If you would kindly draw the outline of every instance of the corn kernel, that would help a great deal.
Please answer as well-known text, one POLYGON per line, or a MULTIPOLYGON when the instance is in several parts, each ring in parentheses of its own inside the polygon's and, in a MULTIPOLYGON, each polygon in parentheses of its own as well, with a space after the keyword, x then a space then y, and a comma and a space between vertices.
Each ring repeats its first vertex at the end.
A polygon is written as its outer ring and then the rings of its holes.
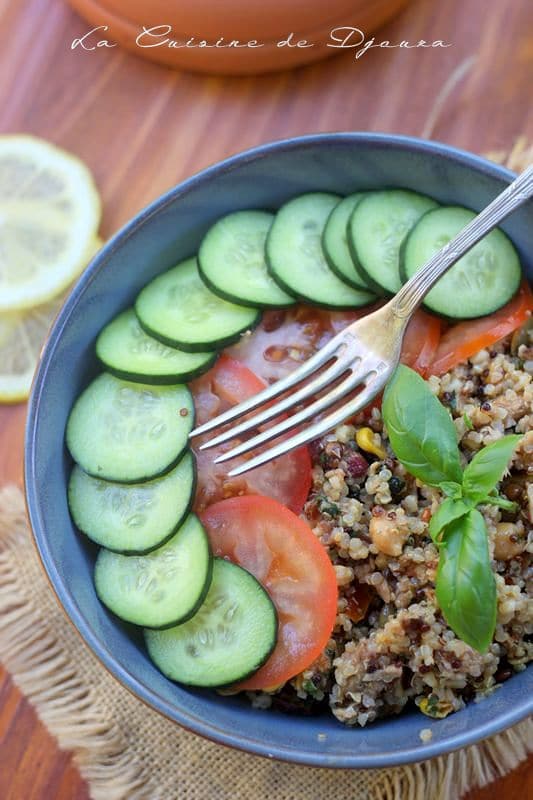
POLYGON ((366 452, 374 454, 381 459, 385 459, 387 455, 385 449, 375 442, 375 433, 368 427, 364 427, 357 430, 356 435, 356 442, 359 448, 360 448, 366 452))

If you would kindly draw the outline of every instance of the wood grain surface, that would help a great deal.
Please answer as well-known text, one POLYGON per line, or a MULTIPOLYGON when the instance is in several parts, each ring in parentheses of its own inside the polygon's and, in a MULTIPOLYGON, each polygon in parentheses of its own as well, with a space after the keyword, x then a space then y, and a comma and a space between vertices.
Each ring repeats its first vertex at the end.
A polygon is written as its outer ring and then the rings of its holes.
MULTIPOLYGON (((328 61, 290 72, 255 78, 217 78, 174 72, 138 59, 115 48, 88 52, 69 48, 74 37, 82 36, 89 27, 59 0, 0 0, 0 132, 32 132, 75 152, 93 169, 104 202, 102 236, 109 236, 142 207, 184 177, 232 153, 268 140, 318 131, 365 130, 424 135, 479 152, 505 150, 521 134, 533 139, 533 106, 530 101, 533 78, 533 14, 530 0, 448 0, 444 3, 418 0, 399 18, 376 35, 376 43, 443 39, 453 46, 435 49, 374 48, 357 60, 351 50, 328 61), (462 65, 464 74, 437 115, 431 113, 436 97, 452 73, 462 65)), ((7 675, 0 668, 0 800, 82 800, 90 795, 67 753, 62 753, 7 675)), ((0 482, 21 481, 24 406, 0 409, 0 482)), ((467 800, 487 800, 494 796, 512 800, 533 798, 533 772, 530 762, 485 790, 470 793, 467 800)))

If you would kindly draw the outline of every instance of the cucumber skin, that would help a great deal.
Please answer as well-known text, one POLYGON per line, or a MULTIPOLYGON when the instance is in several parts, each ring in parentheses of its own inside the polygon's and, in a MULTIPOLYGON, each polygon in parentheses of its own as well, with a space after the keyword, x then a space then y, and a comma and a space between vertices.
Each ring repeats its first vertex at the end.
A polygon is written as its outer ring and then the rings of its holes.
MULTIPOLYGON (((325 239, 326 228, 328 223, 326 221, 326 225, 322 234, 322 248, 324 255, 329 267, 334 274, 351 288, 361 291, 373 291, 367 282, 363 281, 361 269, 359 269, 355 259, 355 252, 350 246, 350 238, 347 234, 347 240, 356 276, 360 277, 359 283, 355 278, 353 282, 349 281, 348 277, 338 269, 334 261, 330 256, 329 252, 324 243, 325 239)), ((335 209, 330 212, 330 217, 334 213, 335 209)))
POLYGON ((490 315, 504 307, 516 294, 520 286, 520 281, 519 281, 511 296, 506 298, 499 304, 494 306, 488 311, 484 311, 477 316, 468 316, 470 317, 447 315, 428 305, 424 301, 422 304, 423 309, 428 313, 441 319, 447 320, 451 323, 457 323, 470 320, 474 321, 490 315))
MULTIPOLYGON (((342 273, 336 266, 333 260, 324 246, 322 247, 328 266, 334 274, 348 286, 353 289, 360 291, 374 292, 374 289, 369 286, 363 285, 362 271, 357 268, 354 261, 354 270, 360 279, 359 284, 355 281, 349 283, 347 276, 342 273)), ((352 261, 354 260, 354 254, 351 248, 349 248, 352 261)))
POLYGON ((212 688, 220 688, 222 689, 231 687, 247 679, 256 673, 268 660, 272 654, 278 642, 279 622, 279 617, 277 609, 271 597, 265 588, 251 572, 239 564, 238 566, 247 572, 256 580, 263 592, 268 598, 271 604, 274 613, 275 621, 275 630, 270 649, 268 650, 263 659, 258 662, 251 670, 243 674, 237 679, 225 684, 219 684, 218 686, 212 688))
POLYGON ((212 582, 213 566, 214 559, 210 542, 207 533, 204 534, 207 541, 208 553, 208 569, 204 586, 198 600, 186 615, 181 617, 176 621, 160 626, 149 628, 152 630, 164 630, 186 622, 194 616, 204 602, 212 582))
MULTIPOLYGON (((182 515, 170 533, 166 535, 162 540, 148 548, 144 549, 129 549, 127 550, 105 546, 95 540, 79 526, 70 510, 70 502, 68 503, 70 515, 76 527, 91 543, 115 553, 123 555, 140 556, 145 555, 162 546, 168 542, 175 534, 186 518, 191 512, 194 503, 197 486, 197 472, 195 455, 192 450, 190 451, 193 461, 193 481, 191 489, 191 495, 187 506, 182 515)), ((137 483, 144 483, 136 480, 135 484, 130 484, 120 480, 120 483, 133 486, 137 483)), ((70 481, 67 490, 67 497, 70 497, 70 481)), ((182 454, 182 458, 186 455, 186 451, 182 454)), ((115 483, 111 480, 110 483, 115 483)), ((176 465, 179 464, 179 460, 176 465)))
MULTIPOLYGON (((134 485, 138 483, 144 483, 162 477, 176 467, 181 459, 185 454, 188 448, 187 442, 175 459, 163 469, 159 472, 155 474, 143 476, 134 480, 128 480, 111 478, 101 473, 96 474, 88 471, 82 465, 78 464, 87 474, 94 478, 104 480, 113 483, 120 483, 126 485, 134 485)), ((192 430, 195 426, 196 412, 193 401, 192 406, 192 430)), ((70 450, 68 443, 68 427, 67 425, 66 443, 69 454, 70 450)), ((73 462, 73 457, 71 456, 73 462)))
MULTIPOLYGON (((96 474, 88 471, 81 465, 78 465, 87 472, 87 474, 94 478, 104 480, 110 483, 118 483, 126 485, 130 485, 141 484, 164 476, 178 465, 179 462, 184 455, 188 447, 187 443, 182 450, 174 460, 158 473, 149 475, 145 475, 134 480, 127 480, 107 477, 107 476, 101 473, 96 474)), ((193 426, 194 424, 194 411, 193 413, 193 426)))
MULTIPOLYGON (((179 624, 184 623, 192 618, 197 612, 205 600, 211 584, 212 578, 214 557, 213 556, 210 542, 206 532, 205 537, 207 541, 208 553, 208 567, 205 584, 201 593, 197 601, 191 609, 185 615, 180 617, 176 620, 161 626, 148 628, 148 626, 137 626, 152 630, 163 630, 174 627, 179 624)), ((100 598, 96 589, 96 582, 95 575, 98 556, 97 557, 93 572, 93 581, 99 602, 104 606, 106 610, 122 623, 133 625, 137 625, 137 623, 133 623, 123 619, 114 613, 100 598)))
POLYGON ((411 231, 401 244, 399 252, 399 274, 402 286, 406 284, 408 280, 406 272, 405 263, 405 254, 407 242, 409 238, 411 231))
MULTIPOLYGON (((353 310, 356 308, 361 308, 366 305, 370 305, 376 300, 373 298, 367 303, 360 306, 355 306, 351 304, 334 305, 326 303, 321 303, 300 293, 296 293, 292 288, 286 285, 282 279, 275 275, 271 267, 270 258, 268 250, 268 240, 267 238, 266 253, 266 259, 268 271, 271 276, 282 290, 291 295, 297 300, 312 306, 332 311, 353 310)), ((356 288, 350 287, 343 281, 348 288, 356 288)))
POLYGON ((99 356, 98 351, 96 351, 96 355, 100 363, 106 371, 118 378, 137 383, 149 384, 158 386, 167 385, 174 385, 180 383, 185 383, 198 377, 210 369, 215 363, 219 356, 219 352, 214 351, 211 359, 202 366, 196 370, 192 370, 188 373, 182 373, 179 375, 160 375, 156 376, 146 375, 142 375, 138 373, 133 373, 118 369, 108 364, 99 356))
MULTIPOLYGON (((279 628, 279 617, 276 607, 267 591, 252 573, 249 573, 257 582, 270 601, 273 608, 276 622, 276 632, 273 639, 271 648, 262 660, 249 671, 241 675, 230 682, 224 683, 215 683, 201 687, 197 684, 187 683, 183 681, 178 681, 170 677, 153 661, 145 638, 145 645, 150 658, 158 670, 170 680, 184 686, 189 686, 197 688, 216 689, 222 689, 234 686, 250 677, 254 674, 265 664, 272 654, 277 643, 277 632, 279 628)), ((215 556, 211 558, 211 574, 215 560, 226 560, 220 557, 215 556)), ((172 626, 165 626, 158 629, 153 628, 149 629, 145 628, 145 630, 164 630, 172 626)), ((235 565, 248 572, 250 572, 240 565, 235 565)), ((192 619, 192 615, 187 619, 192 619)))
MULTIPOLYGON (((256 318, 249 324, 230 336, 223 339, 212 340, 208 342, 196 343, 184 342, 164 336, 155 331, 143 322, 137 310, 137 302, 135 302, 134 309, 141 327, 146 333, 166 345, 180 349, 186 352, 200 352, 211 349, 219 350, 236 342, 246 332, 255 329, 261 320, 261 311, 257 309, 256 318)), ((249 305, 245 307, 251 308, 249 305)))
POLYGON ((362 265, 358 255, 356 246, 351 233, 351 224, 352 218, 357 209, 356 205, 349 218, 347 225, 347 240, 348 246, 354 265, 355 270, 360 277, 362 282, 368 285, 370 291, 374 292, 379 297, 389 297, 394 296, 389 292, 388 292, 373 279, 367 272, 362 265))
MULTIPOLYGON (((360 261, 355 243, 352 238, 351 231, 351 220, 356 211, 359 204, 357 204, 349 218, 347 226, 347 240, 351 256, 357 272, 368 286, 380 297, 393 297, 395 294, 385 289, 372 278, 367 272, 360 261)), ((400 246, 399 257, 399 274, 400 280, 404 280, 402 273, 402 251, 406 243, 408 237, 414 228, 425 215, 439 206, 435 200, 436 206, 427 210, 419 219, 404 238, 400 246)), ((415 190, 398 187, 385 187, 383 188, 374 190, 375 192, 400 190, 419 194, 415 190)), ((374 193, 369 190, 368 195, 374 193)))
MULTIPOLYGON (((198 256, 198 272, 203 282, 210 291, 222 299, 232 303, 246 308, 271 309, 281 308, 279 309, 291 308, 296 303, 296 298, 291 302, 280 304, 282 303, 269 304, 265 303, 259 304, 248 301, 246 302, 232 294, 221 289, 212 283, 203 270, 200 256, 198 256)), ((276 285, 281 286, 277 280, 276 285)), ((272 277, 270 270, 268 270, 269 273, 272 277)))
MULTIPOLYGON (((476 317, 466 317, 447 315, 428 305, 423 300, 422 306, 427 312, 441 319, 447 320, 454 323, 470 319, 475 320, 494 313, 505 306, 516 294, 520 286, 520 278, 513 293, 513 294, 498 305, 494 306, 490 311, 484 312, 476 317)), ((418 225, 424 218, 428 214, 437 209, 429 209, 418 221, 405 237, 401 245, 399 255, 399 273, 403 286, 409 279, 406 271, 405 260, 405 255, 409 239, 418 225)), ((461 206, 443 206, 440 208, 465 208, 475 214, 479 213, 472 209, 461 206)))
MULTIPOLYGON (((400 246, 399 255, 399 276, 403 286, 409 279, 406 272, 405 261, 405 254, 408 240, 420 221, 421 222, 425 217, 425 216, 436 209, 430 209, 422 215, 418 221, 408 233, 405 237, 400 246)), ((442 206, 442 208, 446 208, 448 206, 442 206)))

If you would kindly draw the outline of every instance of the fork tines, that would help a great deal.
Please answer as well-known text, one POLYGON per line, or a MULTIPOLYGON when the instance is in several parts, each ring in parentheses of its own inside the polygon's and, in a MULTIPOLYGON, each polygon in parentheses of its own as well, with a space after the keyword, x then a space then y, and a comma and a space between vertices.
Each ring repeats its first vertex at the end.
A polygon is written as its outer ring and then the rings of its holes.
POLYGON ((288 410, 312 398, 329 385, 343 377, 331 390, 311 403, 217 457, 214 463, 221 463, 246 454, 295 427, 300 426, 333 405, 356 387, 366 382, 363 390, 347 403, 325 417, 304 428, 265 451, 254 456, 228 472, 229 477, 237 476, 304 444, 318 437, 361 409, 376 395, 380 387, 373 388, 372 374, 376 372, 373 364, 358 352, 356 338, 348 331, 342 331, 292 373, 240 404, 193 430, 190 436, 194 437, 205 434, 242 416, 280 395, 285 394, 277 403, 270 405, 201 445, 200 450, 211 448, 259 427, 288 410))

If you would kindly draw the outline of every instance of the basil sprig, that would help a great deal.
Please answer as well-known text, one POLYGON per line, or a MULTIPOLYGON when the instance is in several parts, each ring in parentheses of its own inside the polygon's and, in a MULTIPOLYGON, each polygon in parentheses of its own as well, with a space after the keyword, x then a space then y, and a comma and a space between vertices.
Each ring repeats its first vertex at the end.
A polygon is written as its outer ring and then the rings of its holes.
POLYGON ((463 494, 471 499, 474 503, 490 502, 504 499, 490 497, 497 483, 501 480, 521 436, 517 435, 508 435, 487 446, 478 452, 464 470, 463 479, 463 494))
POLYGON ((503 476, 521 436, 508 435, 479 451, 462 473, 454 425, 450 414, 431 392, 426 382, 412 370, 400 364, 385 391, 382 408, 383 416, 394 453, 410 473, 425 483, 439 488, 446 496, 430 521, 429 533, 439 548, 439 564, 436 581, 436 596, 447 623, 461 639, 480 652, 485 651, 492 640, 496 622, 496 585, 490 562, 486 524, 476 506, 485 503, 495 504, 504 508, 516 508, 515 504, 497 495, 496 486, 503 476))
POLYGON ((496 586, 490 563, 485 520, 477 509, 471 508, 461 517, 456 518, 447 524, 440 548, 436 584, 436 597, 448 624, 457 635, 479 652, 484 652, 492 641, 496 620, 496 586))
POLYGON ((454 425, 448 412, 433 396, 423 379, 407 367, 399 365, 386 389, 383 401, 383 414, 392 446, 397 457, 411 474, 428 484, 438 487, 442 482, 461 484, 462 475, 454 425))

